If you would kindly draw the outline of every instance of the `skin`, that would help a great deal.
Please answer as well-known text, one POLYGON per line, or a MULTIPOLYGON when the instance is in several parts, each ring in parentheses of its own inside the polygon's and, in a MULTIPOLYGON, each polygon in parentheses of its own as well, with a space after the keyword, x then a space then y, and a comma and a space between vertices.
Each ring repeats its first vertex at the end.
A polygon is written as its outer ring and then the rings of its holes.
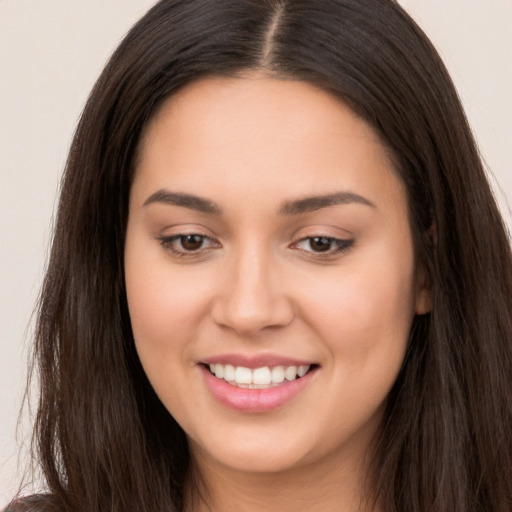
MULTIPOLYGON (((131 192, 125 256, 126 284, 133 331, 140 360, 159 398, 187 433, 195 466, 212 511, 256 511, 267 510, 350 511, 365 510, 360 502, 366 489, 363 457, 371 457, 371 444, 381 422, 386 398, 403 361, 413 315, 428 309, 428 291, 423 288, 416 265, 407 211, 407 197, 389 154, 372 129, 336 98, 306 83, 280 80, 254 74, 239 78, 210 78, 194 82, 166 101, 145 132, 131 192), (310 361, 318 366, 307 385, 285 405, 266 412, 250 413, 231 409, 214 398, 204 382, 200 362, 220 354, 264 355, 270 354, 310 361), (369 203, 351 201, 297 214, 283 213, 283 203, 340 192, 352 192, 369 203), (222 213, 209 213, 148 198, 162 190, 199 196, 215 204, 222 213), (310 241, 315 235, 349 241, 341 252, 331 240, 325 253, 310 241), (179 239, 168 239, 179 234, 203 234, 197 249, 185 251, 179 239)), ((207 510, 206 505, 191 492, 188 510, 207 510)))

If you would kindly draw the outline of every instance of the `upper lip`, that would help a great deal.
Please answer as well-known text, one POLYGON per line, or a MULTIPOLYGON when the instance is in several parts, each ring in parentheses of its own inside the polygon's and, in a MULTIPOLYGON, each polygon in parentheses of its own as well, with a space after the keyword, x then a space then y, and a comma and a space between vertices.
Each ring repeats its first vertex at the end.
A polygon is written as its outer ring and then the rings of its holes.
POLYGON ((207 365, 214 364, 230 364, 234 366, 239 366, 253 369, 268 366, 268 367, 281 366, 301 366, 315 364, 310 360, 305 360, 274 354, 245 355, 241 354, 222 354, 208 357, 200 361, 202 363, 207 365))

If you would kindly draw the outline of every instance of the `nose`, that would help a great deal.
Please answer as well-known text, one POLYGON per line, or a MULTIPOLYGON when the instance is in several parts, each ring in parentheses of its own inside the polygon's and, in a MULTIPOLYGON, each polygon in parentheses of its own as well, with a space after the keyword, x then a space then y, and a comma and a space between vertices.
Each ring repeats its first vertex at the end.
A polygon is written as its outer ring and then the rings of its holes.
POLYGON ((294 315, 294 310, 291 298, 286 296, 284 283, 285 278, 279 270, 279 266, 265 250, 259 250, 252 248, 244 251, 231 261, 226 263, 226 272, 219 276, 220 283, 212 309, 213 320, 219 325, 245 335, 257 334, 266 329, 284 327, 292 322, 294 315))

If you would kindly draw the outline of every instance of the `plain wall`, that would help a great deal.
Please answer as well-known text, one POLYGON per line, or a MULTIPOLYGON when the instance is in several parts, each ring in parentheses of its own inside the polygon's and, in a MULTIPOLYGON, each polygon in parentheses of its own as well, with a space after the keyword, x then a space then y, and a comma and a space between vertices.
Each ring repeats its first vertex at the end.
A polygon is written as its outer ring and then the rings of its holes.
MULTIPOLYGON (((149 0, 1 0, 0 5, 0 412, 0 510, 14 493, 20 475, 17 468, 17 456, 20 451, 15 432, 25 384, 27 348, 31 335, 30 319, 41 281, 47 252, 57 188, 74 128, 88 93, 108 56, 134 21, 154 2, 149 0)), ((491 178, 508 224, 512 227, 512 219, 505 201, 512 202, 512 1, 506 0, 401 0, 404 6, 426 31, 444 58, 462 98, 485 160, 495 176, 491 178)), ((20 431, 21 441, 28 438, 26 420, 20 431)), ((23 454, 22 465, 28 460, 23 454)))

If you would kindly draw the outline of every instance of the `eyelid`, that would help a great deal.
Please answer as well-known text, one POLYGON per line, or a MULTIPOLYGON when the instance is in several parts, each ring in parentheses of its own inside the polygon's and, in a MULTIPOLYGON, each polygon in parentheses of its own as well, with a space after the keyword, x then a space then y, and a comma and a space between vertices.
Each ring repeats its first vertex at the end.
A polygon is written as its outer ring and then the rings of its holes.
MULTIPOLYGON (((190 225, 183 225, 169 226, 154 236, 165 251, 176 257, 196 259, 207 256, 211 251, 223 247, 216 236, 212 236, 210 230, 201 225, 194 224, 190 225), (202 239, 199 247, 188 249, 182 245, 184 237, 196 235, 202 239)), ((311 226, 299 230, 295 233, 294 240, 288 247, 299 251, 306 257, 326 260, 349 250, 354 244, 353 235, 345 230, 332 226, 311 226), (315 239, 324 239, 329 247, 324 250, 317 250, 313 247, 304 247, 304 243, 311 243, 315 239), (332 233, 335 229, 338 233, 332 233), (343 231, 343 235, 338 232, 343 231)))
POLYGON ((171 254, 172 256, 185 259, 188 258, 193 258, 197 259, 203 257, 213 249, 220 248, 221 246, 220 242, 213 237, 204 233, 197 229, 189 229, 191 230, 182 229, 178 233, 166 235, 158 235, 155 237, 165 251, 171 254), (179 243, 180 239, 188 236, 200 236, 203 242, 208 241, 208 246, 202 246, 195 250, 188 250, 184 248, 181 249, 174 246, 175 243, 179 243))
POLYGON ((176 238, 183 236, 197 235, 214 240, 217 240, 217 236, 209 229, 202 224, 190 223, 179 223, 175 224, 171 224, 164 227, 160 227, 153 232, 153 238, 158 240, 176 238))
POLYGON ((313 223, 309 225, 304 225, 295 231, 292 237, 293 242, 288 247, 295 250, 304 258, 321 262, 326 262, 336 260, 341 257, 352 248, 355 242, 355 234, 347 229, 343 229, 337 224, 313 223), (325 250, 315 250, 310 245, 305 248, 304 244, 311 244, 311 241, 316 238, 326 238, 332 245, 325 250))
POLYGON ((354 239, 344 239, 333 236, 331 236, 320 234, 312 235, 301 238, 292 244, 291 247, 296 248, 307 253, 310 253, 316 256, 321 257, 326 257, 341 253, 349 249, 354 243, 354 239), (298 245, 304 242, 310 242, 315 239, 324 239, 332 243, 335 247, 322 251, 316 251, 312 249, 304 249, 298 245))

